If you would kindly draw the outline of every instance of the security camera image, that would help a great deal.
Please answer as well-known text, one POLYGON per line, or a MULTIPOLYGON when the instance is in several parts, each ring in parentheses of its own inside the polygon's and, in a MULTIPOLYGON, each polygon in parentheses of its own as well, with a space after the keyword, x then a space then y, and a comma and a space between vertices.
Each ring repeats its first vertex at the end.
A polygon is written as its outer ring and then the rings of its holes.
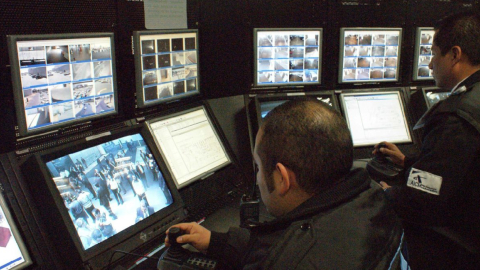
POLYGON ((193 36, 193 38, 185 38, 185 50, 195 50, 196 48, 196 40, 193 36))
POLYGON ((172 60, 173 66, 184 65, 185 65, 185 57, 183 52, 181 53, 173 53, 172 56, 172 60))
POLYGON ((107 77, 112 75, 111 65, 111 61, 99 61, 93 63, 94 69, 94 77, 96 78, 103 77, 107 77))
MULTIPOLYGON (((422 33, 421 36, 421 42, 419 43, 424 44, 432 44, 433 38, 433 34, 431 33, 422 33)), ((433 32, 432 30, 431 32, 433 32)))
POLYGON ((71 75, 70 69, 70 65, 66 64, 67 65, 60 65, 62 64, 58 65, 47 66, 48 82, 49 84, 53 84, 61 82, 70 82, 72 79, 70 75, 71 75))
POLYGON ((422 67, 418 69, 418 76, 421 77, 427 77, 431 76, 430 73, 430 69, 425 67, 422 67))
POLYGON ((182 51, 184 50, 183 43, 183 38, 175 38, 171 40, 172 44, 172 51, 182 51))
POLYGON ((155 53, 155 49, 154 40, 143 40, 141 43, 142 54, 148 54, 155 53))
POLYGON ((161 39, 157 40, 157 51, 160 52, 170 52, 170 39, 161 39))
POLYGON ((75 117, 83 117, 95 114, 95 107, 96 109, 95 103, 93 98, 89 98, 91 99, 84 99, 76 101, 74 101, 75 106, 74 107, 75 117))
POLYGON ((161 82, 168 82, 172 80, 172 69, 163 69, 159 71, 160 73, 161 82))
POLYGON ((95 91, 97 95, 102 95, 113 92, 113 85, 112 78, 100 78, 102 79, 95 80, 94 83, 95 91))
POLYGON ((188 78, 197 77, 197 66, 195 65, 191 65, 193 66, 186 66, 185 69, 185 78, 188 78))
POLYGON ((144 70, 154 69, 158 66, 156 66, 155 56, 144 56, 146 57, 142 57, 143 69, 144 70))
POLYGON ((196 84, 197 86, 196 79, 190 79, 192 80, 187 80, 186 82, 187 92, 196 90, 196 84))
POLYGON ((92 73, 92 62, 81 62, 83 63, 78 63, 72 64, 72 68, 73 80, 80 80, 92 78, 93 74, 92 73))
POLYGON ((49 106, 41 106, 43 107, 39 107, 30 109, 26 109, 26 116, 27 126, 30 128, 37 128, 51 124, 51 120, 49 110, 49 106))
POLYGON ((83 44, 81 45, 71 45, 69 46, 70 54, 70 58, 72 62, 75 61, 80 61, 91 60, 91 57, 90 44, 83 44))
POLYGON ((111 94, 109 95, 99 96, 95 98, 96 109, 95 107, 95 109, 97 113, 103 112, 106 111, 110 111, 114 109, 114 101, 113 94, 111 94))
POLYGON ((172 80, 176 80, 185 79, 185 68, 181 67, 182 68, 178 68, 172 69, 172 80))
POLYGON ((172 89, 173 89, 172 83, 167 83, 169 84, 164 84, 160 85, 158 89, 159 93, 159 98, 164 98, 169 97, 173 95, 172 89))
POLYGON ((161 67, 165 67, 172 66, 170 56, 172 55, 168 54, 161 54, 163 55, 158 55, 158 65, 161 69, 161 67))
POLYGON ((51 94, 51 97, 52 103, 61 102, 74 99, 73 98, 72 91, 72 85, 73 84, 70 83, 66 84, 61 84, 50 86, 49 85, 49 90, 51 94))
POLYGON ((47 46, 46 48, 47 64, 69 62, 69 57, 68 46, 64 45, 61 45, 57 46, 47 46))
POLYGON ((25 89, 24 92, 24 100, 25 108, 29 108, 32 107, 46 104, 50 103, 50 97, 49 92, 47 87, 43 87, 45 88, 35 88, 25 89))
POLYGON ((341 28, 344 43, 341 49, 343 60, 343 68, 340 70, 341 82, 370 81, 377 81, 396 80, 396 69, 399 63, 399 53, 401 30, 395 28, 389 29, 369 28, 351 30, 346 28, 341 28), (352 72, 347 70, 352 68, 352 72), (392 70, 394 75, 391 76, 392 70))
POLYGON ((158 80, 157 79, 157 72, 155 71, 148 71, 143 73, 143 85, 148 85, 157 84, 158 80))
POLYGON ((52 121, 55 122, 59 122, 74 118, 73 103, 71 102, 65 102, 63 103, 55 104, 51 106, 52 121))
POLYGON ((415 57, 416 61, 414 69, 414 73, 417 77, 413 76, 415 80, 433 80, 433 76, 431 71, 428 67, 432 58, 432 46, 433 38, 435 31, 430 27, 425 28, 417 28, 416 44, 415 57))
POLYGON ((75 99, 79 99, 95 95, 93 87, 93 82, 81 82, 79 83, 74 83, 73 86, 73 98, 75 99))
POLYGON ((101 59, 110 59, 111 57, 111 49, 110 44, 93 44, 92 46, 91 44, 92 52, 92 60, 101 59))
POLYGON ((197 64, 197 57, 196 52, 186 52, 185 55, 185 64, 197 64))
POLYGON ((430 55, 432 54, 431 47, 432 46, 420 46, 420 55, 430 55))
POLYGON ((298 84, 306 84, 319 83, 320 79, 318 75, 320 67, 321 47, 321 29, 317 30, 306 30, 274 29, 270 30, 266 29, 255 29, 257 40, 255 48, 256 54, 255 68, 256 76, 256 85, 275 85, 298 84), (310 72, 305 73, 309 68, 310 72), (308 79, 306 79, 306 74, 308 74, 308 79))
POLYGON ((154 100, 158 99, 157 86, 154 86, 150 87, 145 87, 144 90, 145 91, 144 96, 146 101, 150 100, 154 100))
POLYGON ((46 56, 45 47, 43 46, 34 46, 32 47, 21 47, 20 46, 18 55, 20 63, 20 66, 41 65, 46 63, 46 56))
POLYGON ((22 87, 25 88, 32 86, 41 85, 47 84, 47 71, 46 67, 35 67, 33 68, 25 68, 21 70, 21 73, 22 87))
POLYGON ((175 82, 173 83, 173 87, 174 95, 176 95, 185 93, 185 81, 181 81, 179 82, 175 82))

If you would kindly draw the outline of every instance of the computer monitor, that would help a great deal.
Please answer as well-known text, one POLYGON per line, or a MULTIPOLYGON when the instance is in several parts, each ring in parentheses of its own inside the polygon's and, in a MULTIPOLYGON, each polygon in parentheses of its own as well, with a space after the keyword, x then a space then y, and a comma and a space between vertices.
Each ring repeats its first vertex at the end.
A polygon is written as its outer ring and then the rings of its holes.
POLYGON ((0 270, 17 270, 24 269, 33 263, 30 258, 29 253, 23 241, 18 228, 14 221, 13 217, 8 208, 7 203, 1 191, 0 194, 0 249, 1 253, 0 258, 0 270))
POLYGON ((371 146, 383 141, 387 141, 393 143, 413 143, 403 101, 401 90, 392 90, 388 91, 380 90, 361 90, 363 91, 342 92, 339 96, 339 101, 342 107, 346 120, 351 132, 354 147, 371 146))
POLYGON ((402 28, 374 28, 358 27, 356 28, 340 28, 340 51, 339 78, 339 83, 355 83, 388 82, 395 82, 399 81, 399 67, 401 54, 402 28))
POLYGON ((286 93, 264 94, 256 95, 257 103, 257 113, 261 119, 265 118, 268 113, 273 109, 278 106, 288 101, 297 99, 302 98, 310 98, 319 100, 324 102, 332 107, 333 109, 338 110, 338 104, 333 91, 323 91, 321 92, 306 92, 286 93))
POLYGON ((451 92, 452 91, 440 89, 437 87, 426 87, 421 89, 424 96, 425 100, 427 104, 427 108, 431 107, 435 104, 442 100, 444 100, 450 96, 451 92))
POLYGON ((197 180, 206 178, 218 170, 230 164, 231 160, 218 130, 205 106, 201 105, 193 108, 182 110, 147 121, 148 126, 162 155, 166 162, 177 188, 182 188, 192 183, 197 180))
POLYGON ((133 35, 135 62, 135 70, 137 101, 137 106, 141 108, 161 103, 177 101, 189 97, 200 94, 199 73, 199 61, 198 30, 194 29, 186 30, 159 30, 135 31, 133 35))
MULTIPOLYGON (((34 155, 22 164, 22 171, 30 186, 30 190, 38 204, 38 208, 55 245, 59 247, 57 251, 71 270, 83 267, 91 269, 105 269, 116 250, 132 252, 154 241, 162 241, 161 237, 168 227, 185 219, 182 200, 155 145, 151 143, 153 139, 142 123, 117 131, 97 134, 67 145, 49 150, 44 153, 34 155)), ((122 257, 122 253, 117 253, 112 261, 114 262, 122 257)))
POLYGON ((115 61, 114 38, 113 33, 78 33, 74 34, 12 35, 8 37, 9 52, 18 129, 20 136, 24 136, 53 130, 82 122, 117 114, 117 94, 115 61))
POLYGON ((322 42, 322 28, 293 28, 289 29, 265 28, 254 28, 254 86, 291 86, 321 84, 322 42))
POLYGON ((433 37, 435 32, 433 27, 417 27, 415 47, 414 60, 413 80, 417 81, 424 80, 433 80, 432 70, 428 67, 432 57, 432 51, 433 37))

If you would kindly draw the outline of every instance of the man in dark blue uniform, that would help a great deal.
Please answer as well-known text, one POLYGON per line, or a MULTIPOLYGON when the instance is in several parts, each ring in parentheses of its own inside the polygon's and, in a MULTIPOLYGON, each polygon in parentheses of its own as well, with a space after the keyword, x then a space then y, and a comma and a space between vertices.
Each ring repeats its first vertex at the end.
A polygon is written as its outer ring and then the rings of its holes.
POLYGON ((480 14, 472 12, 465 12, 444 18, 436 25, 432 49, 433 57, 429 65, 438 87, 451 90, 450 98, 438 103, 425 113, 413 129, 423 128, 422 150, 417 157, 407 157, 393 144, 387 142, 385 147, 374 149, 387 155, 396 163, 406 168, 404 185, 391 187, 385 183, 381 183, 388 197, 394 202, 397 213, 403 218, 407 251, 406 257, 412 269, 480 269, 479 249, 480 237, 480 52, 480 14))

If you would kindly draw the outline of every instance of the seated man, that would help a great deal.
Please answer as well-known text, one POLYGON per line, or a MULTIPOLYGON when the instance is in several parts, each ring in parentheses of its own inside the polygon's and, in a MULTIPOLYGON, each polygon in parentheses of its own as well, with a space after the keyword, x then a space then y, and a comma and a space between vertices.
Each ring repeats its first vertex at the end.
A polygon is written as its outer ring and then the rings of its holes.
POLYGON ((276 219, 252 227, 248 229, 232 228, 226 233, 212 232, 195 223, 177 224, 186 234, 177 238, 177 243, 190 243, 200 251, 217 260, 236 269, 388 269, 399 248, 402 234, 401 225, 394 212, 389 206, 379 185, 371 180, 364 169, 352 169, 353 157, 353 148, 351 136, 345 120, 329 106, 318 100, 297 100, 284 103, 273 110, 267 115, 257 134, 254 155, 254 159, 258 168, 257 180, 262 200, 269 211, 276 219))

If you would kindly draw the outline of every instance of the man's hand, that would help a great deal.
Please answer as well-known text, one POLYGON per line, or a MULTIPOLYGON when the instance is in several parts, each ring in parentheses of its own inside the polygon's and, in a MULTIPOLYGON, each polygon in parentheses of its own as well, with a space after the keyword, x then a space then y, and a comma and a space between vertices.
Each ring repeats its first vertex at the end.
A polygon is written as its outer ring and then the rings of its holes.
MULTIPOLYGON (((171 227, 177 227, 186 233, 175 240, 181 244, 188 243, 190 244, 202 253, 206 253, 209 246, 211 235, 210 231, 194 222, 189 223, 180 223, 171 227)), ((166 246, 170 246, 170 244, 167 237, 165 241, 166 246)), ((168 234, 168 229, 167 232, 168 234)))
POLYGON ((374 146, 374 151, 371 153, 375 155, 378 151, 388 156, 392 161, 394 163, 400 166, 404 167, 404 164, 405 156, 396 145, 388 142, 381 142, 386 146, 379 149, 379 144, 378 144, 374 146))

